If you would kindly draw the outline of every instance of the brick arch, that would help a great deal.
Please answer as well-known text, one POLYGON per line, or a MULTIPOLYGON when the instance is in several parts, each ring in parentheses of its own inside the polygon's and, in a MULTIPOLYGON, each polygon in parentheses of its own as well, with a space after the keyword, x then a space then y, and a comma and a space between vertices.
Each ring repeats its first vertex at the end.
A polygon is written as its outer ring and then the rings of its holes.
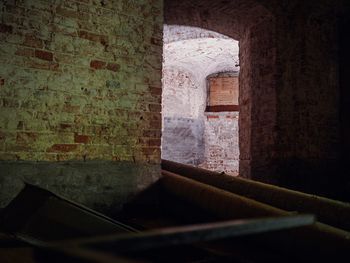
POLYGON ((164 22, 169 25, 183 25, 203 28, 223 34, 240 41, 240 118, 239 122, 240 128, 240 175, 252 179, 258 178, 269 169, 273 168, 276 148, 276 80, 276 71, 275 16, 255 0, 244 0, 224 1, 200 0, 177 1, 165 0, 164 13, 164 22))
POLYGON ((166 25, 165 23, 164 27, 163 38, 163 43, 166 44, 179 41, 189 40, 201 38, 212 38, 227 39, 231 39, 231 38, 225 35, 213 31, 205 30, 201 29, 203 28, 185 26, 171 25, 166 25))
POLYGON ((255 0, 241 0, 221 1, 199 0, 189 0, 181 1, 165 0, 164 15, 164 23, 171 25, 183 25, 203 28, 226 35, 234 39, 239 40, 249 28, 266 20, 266 19, 273 18, 273 14, 262 5, 255 0))

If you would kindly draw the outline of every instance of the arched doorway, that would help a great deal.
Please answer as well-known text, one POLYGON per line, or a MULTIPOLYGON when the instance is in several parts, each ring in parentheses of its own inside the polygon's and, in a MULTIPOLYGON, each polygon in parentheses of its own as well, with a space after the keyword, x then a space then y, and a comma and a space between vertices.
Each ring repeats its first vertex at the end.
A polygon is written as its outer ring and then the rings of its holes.
POLYGON ((163 70, 162 117, 162 158, 211 170, 236 175, 239 171, 238 120, 238 76, 239 72, 238 41, 221 34, 199 28, 182 26, 172 26, 164 25, 163 70))
POLYGON ((240 163, 239 174, 244 177, 255 179, 262 179, 268 170, 270 176, 273 172, 276 142, 276 75, 276 64, 275 23, 274 16, 266 8, 255 1, 250 0, 224 1, 175 1, 165 0, 164 16, 166 25, 183 25, 199 27, 214 31, 228 36, 238 40, 240 44, 240 55, 239 95, 240 112, 239 125, 240 129, 239 138, 240 163))

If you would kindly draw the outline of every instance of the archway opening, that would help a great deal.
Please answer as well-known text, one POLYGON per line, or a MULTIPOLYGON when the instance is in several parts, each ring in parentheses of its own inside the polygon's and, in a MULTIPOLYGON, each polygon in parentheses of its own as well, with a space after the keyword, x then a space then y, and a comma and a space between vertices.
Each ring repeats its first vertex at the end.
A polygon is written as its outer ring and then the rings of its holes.
POLYGON ((170 25, 164 25, 163 69, 162 124, 162 158, 211 170, 223 172, 238 176, 239 166, 238 120, 239 116, 238 97, 239 55, 238 41, 216 32, 194 27, 170 25))
POLYGON ((274 183, 275 175, 279 173, 276 169, 280 156, 276 155, 282 142, 278 141, 276 129, 277 125, 277 106, 278 102, 276 92, 278 71, 276 57, 277 48, 276 43, 277 36, 275 14, 257 0, 216 1, 204 0, 178 1, 164 0, 164 23, 168 25, 182 25, 202 28, 223 34, 239 41, 239 62, 240 66, 239 81, 239 176, 274 183))

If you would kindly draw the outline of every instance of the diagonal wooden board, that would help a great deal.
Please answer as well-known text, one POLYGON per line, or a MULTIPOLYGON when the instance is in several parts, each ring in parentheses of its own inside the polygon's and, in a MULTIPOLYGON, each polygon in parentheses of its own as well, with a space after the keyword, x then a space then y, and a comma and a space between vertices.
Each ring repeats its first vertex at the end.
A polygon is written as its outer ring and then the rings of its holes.
POLYGON ((32 240, 36 239, 42 242, 46 242, 101 235, 113 233, 118 233, 137 232, 136 230, 122 223, 112 219, 104 215, 72 201, 62 197, 35 185, 25 184, 25 186, 19 194, 1 211, 0 218, 0 231, 10 234, 23 240, 22 236, 32 240))
POLYGON ((108 252, 126 252, 147 250, 165 247, 183 245, 199 242, 211 241, 226 238, 251 235, 256 234, 305 226, 313 224, 315 221, 314 215, 294 215, 290 216, 274 217, 256 219, 227 221, 177 227, 160 229, 138 233, 122 234, 83 239, 68 241, 61 243, 55 243, 55 247, 77 247, 108 252))

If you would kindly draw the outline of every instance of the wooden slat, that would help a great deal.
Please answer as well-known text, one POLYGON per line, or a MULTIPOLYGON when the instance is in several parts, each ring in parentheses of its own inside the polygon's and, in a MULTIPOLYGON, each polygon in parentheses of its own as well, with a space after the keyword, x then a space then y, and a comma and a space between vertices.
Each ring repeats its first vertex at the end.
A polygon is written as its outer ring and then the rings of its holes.
MULTIPOLYGON (((199 207, 211 213, 215 213, 220 217, 226 219, 241 217, 253 217, 259 215, 273 214, 278 215, 288 214, 288 212, 268 205, 212 186, 178 175, 163 170, 162 183, 164 190, 170 193, 179 199, 185 200, 190 203, 195 207, 199 207)), ((310 257, 332 259, 347 256, 350 249, 350 232, 345 231, 322 223, 317 222, 313 225, 301 228, 283 231, 283 232, 270 235, 261 241, 266 242, 287 253, 290 247, 295 247, 295 251, 300 250, 300 253, 306 254, 310 257)))
MULTIPOLYGON (((304 226, 313 224, 315 220, 314 216, 310 215, 294 215, 290 216, 257 219, 245 220, 234 220, 204 224, 192 225, 154 230, 137 233, 119 235, 115 235, 85 239, 76 240, 71 242, 64 242, 64 246, 87 248, 97 250, 101 250, 105 252, 123 252, 138 251, 190 244, 207 241, 218 240, 231 237, 244 236, 304 226)), ((62 245, 60 242, 55 245, 62 245)))
POLYGON ((17 237, 26 237, 30 239, 42 241, 51 241, 90 236, 101 235, 109 233, 115 233, 136 232, 134 229, 84 206, 71 201, 42 188, 32 185, 26 184, 25 188, 16 196, 2 212, 0 218, 0 228, 3 232, 12 234, 17 237))
POLYGON ((166 160, 162 160, 162 169, 199 181, 236 194, 250 198, 255 200, 284 210, 315 214, 319 221, 345 230, 350 231, 350 204, 343 202, 284 188, 247 179, 232 176, 203 169, 166 160))
POLYGON ((206 108, 206 112, 226 112, 235 111, 239 111, 239 105, 217 105, 213 106, 207 106, 206 108))
POLYGON ((185 200, 192 205, 201 209, 223 220, 233 219, 252 218, 274 216, 285 216, 291 214, 285 211, 236 194, 208 185, 166 171, 162 171, 163 176, 161 182, 161 184, 164 190, 180 200, 185 200))

